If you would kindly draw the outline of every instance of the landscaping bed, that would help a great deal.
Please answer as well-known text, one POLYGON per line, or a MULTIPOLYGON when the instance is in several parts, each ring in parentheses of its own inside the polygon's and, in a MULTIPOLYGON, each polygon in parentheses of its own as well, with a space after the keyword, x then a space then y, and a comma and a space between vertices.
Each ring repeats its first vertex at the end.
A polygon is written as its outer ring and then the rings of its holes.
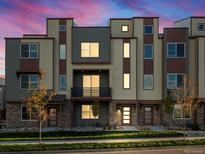
MULTIPOLYGON (((66 140, 85 139, 112 139, 139 138, 143 138, 162 137, 179 137, 183 136, 183 134, 179 132, 173 131, 122 131, 89 131, 84 132, 70 131, 51 131, 49 132, 42 132, 42 139, 45 140, 66 140)), ((0 133, 0 141, 11 141, 30 140, 38 140, 39 133, 37 132, 15 132, 17 133, 11 132, 13 133, 0 133)))
POLYGON ((205 139, 200 139, 202 140, 189 140, 185 141, 181 140, 157 141, 146 141, 138 142, 114 143, 75 143, 67 144, 69 143, 63 144, 40 144, 42 145, 36 144, 16 145, 0 145, 0 152, 4 152, 21 151, 42 151, 61 150, 76 150, 95 149, 108 149, 127 148, 138 148, 155 147, 172 146, 176 146, 195 145, 205 145, 205 139))

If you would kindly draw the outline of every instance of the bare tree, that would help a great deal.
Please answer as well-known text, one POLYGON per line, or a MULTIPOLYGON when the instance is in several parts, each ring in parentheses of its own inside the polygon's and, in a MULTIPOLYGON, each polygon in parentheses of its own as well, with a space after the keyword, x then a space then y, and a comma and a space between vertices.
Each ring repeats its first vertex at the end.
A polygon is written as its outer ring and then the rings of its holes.
POLYGON ((45 88, 39 88, 38 90, 34 90, 31 95, 31 96, 25 98, 25 102, 27 110, 27 111, 30 115, 34 114, 33 115, 39 122, 39 144, 41 144, 41 138, 42 122, 44 121, 48 118, 48 114, 46 109, 46 105, 53 95, 53 93, 49 94, 48 95, 48 90, 45 88))
POLYGON ((184 121, 183 123, 184 129, 183 127, 184 139, 185 141, 186 127, 186 117, 191 115, 196 112, 199 102, 198 95, 197 97, 196 90, 193 90, 191 84, 191 80, 188 76, 184 76, 183 81, 183 86, 181 88, 177 88, 177 89, 173 91, 173 96, 174 96, 176 100, 176 104, 177 104, 181 105, 182 113, 182 117, 184 121))

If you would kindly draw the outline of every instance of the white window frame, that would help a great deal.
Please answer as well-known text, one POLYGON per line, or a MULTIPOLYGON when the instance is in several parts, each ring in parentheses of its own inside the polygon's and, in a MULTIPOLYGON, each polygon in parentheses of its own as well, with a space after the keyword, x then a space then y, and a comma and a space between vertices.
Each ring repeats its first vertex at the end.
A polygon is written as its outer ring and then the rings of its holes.
POLYGON ((33 42, 34 43, 30 42, 27 42, 29 43, 23 42, 25 43, 20 43, 20 59, 38 59, 39 57, 39 43, 33 42), (29 45, 29 52, 28 50, 29 54, 29 57, 22 57, 21 49, 21 45, 24 44, 29 45), (37 57, 31 57, 30 54, 31 51, 30 46, 32 44, 36 44, 37 46, 37 57))
POLYGON ((124 32, 128 32, 129 30, 129 26, 127 25, 121 25, 121 31, 124 32), (126 30, 122 30, 125 28, 126 28, 126 30))
MULTIPOLYGON (((29 119, 23 119, 23 118, 22 115, 23 117, 22 110, 23 112, 22 108, 27 106, 23 105, 21 105, 21 121, 37 121, 37 119, 31 119, 31 114, 29 117, 29 119)), ((32 113, 28 113, 30 114, 32 113)))
POLYGON ((144 44, 144 59, 153 59, 153 44, 148 44, 144 44), (151 45, 152 47, 152 57, 150 58, 146 58, 145 55, 145 46, 150 46, 151 45))
POLYGON ((60 44, 59 47, 59 59, 62 60, 66 60, 67 53, 66 52, 66 44, 60 44), (65 47, 65 52, 64 50, 65 53, 64 52, 65 56, 66 57, 61 57, 61 53, 63 50, 61 50, 62 45, 63 46, 65 47))
POLYGON ((59 75, 59 91, 66 91, 67 89, 67 76, 65 75, 59 75), (66 88, 62 88, 61 85, 61 77, 64 77, 65 79, 65 84, 64 87, 66 88))
POLYGON ((144 74, 143 79, 143 89, 146 90, 153 90, 154 88, 154 75, 152 74, 144 74), (149 88, 145 88, 145 76, 151 76, 152 78, 152 84, 149 88))
POLYGON ((153 34, 153 29, 154 31, 153 26, 154 25, 144 25, 144 34, 148 35, 153 34), (145 27, 147 26, 151 26, 152 28, 152 33, 146 33, 145 31, 145 27))
POLYGON ((167 89, 173 89, 171 90, 178 88, 177 85, 177 75, 181 75, 185 77, 185 73, 167 73, 167 82, 166 80, 167 84, 167 89), (176 77, 176 83, 174 88, 169 88, 168 83, 168 76, 170 75, 175 75, 176 77))
POLYGON ((67 25, 59 25, 59 31, 62 32, 66 32, 67 30, 67 25), (65 30, 62 30, 61 27, 65 27, 65 30))
MULTIPOLYGON (((79 54, 81 54, 81 58, 99 58, 100 56, 100 43, 98 42, 81 42, 80 45, 81 50, 80 48, 81 53, 79 54), (92 56, 91 51, 91 44, 94 43, 92 44, 97 43, 98 45, 98 52, 97 56, 92 56), (82 56, 82 51, 83 53, 82 48, 82 44, 84 43, 88 43, 89 47, 87 50, 88 50, 89 54, 89 56, 82 56)), ((85 49, 84 48, 84 50, 85 50, 85 49)))
POLYGON ((39 78, 38 74, 21 74, 20 77, 20 90, 34 90, 38 90, 39 86, 39 78), (22 76, 27 76, 28 75, 29 77, 29 79, 28 83, 29 81, 28 86, 29 86, 28 89, 27 88, 23 88, 21 87, 21 83, 22 81, 21 80, 22 76), (37 77, 37 82, 34 83, 37 83, 37 88, 35 89, 31 89, 30 87, 31 83, 30 76, 33 76, 31 75, 36 75, 37 77))
POLYGON ((186 56, 186 43, 184 42, 168 42, 167 45, 167 58, 185 58, 186 56), (177 44, 184 44, 184 57, 177 57, 177 44), (175 57, 170 57, 168 54, 168 45, 170 44, 174 44, 175 46, 175 57))
MULTIPOLYGON (((190 113, 190 117, 189 118, 183 117, 183 114, 182 105, 180 110, 181 110, 181 117, 175 117, 174 112, 175 108, 173 108, 173 119, 191 119, 191 112, 190 113)), ((181 105, 182 104, 176 104, 173 106, 177 105, 181 105)), ((190 109, 191 110, 191 106, 190 109)))

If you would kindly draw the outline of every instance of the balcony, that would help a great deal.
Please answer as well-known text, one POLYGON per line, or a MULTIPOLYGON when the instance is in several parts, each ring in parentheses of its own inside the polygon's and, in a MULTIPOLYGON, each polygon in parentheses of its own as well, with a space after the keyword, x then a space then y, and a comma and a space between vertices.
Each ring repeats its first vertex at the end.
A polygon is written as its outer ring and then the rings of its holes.
POLYGON ((109 87, 75 87, 71 88, 71 93, 72 99, 77 100, 77 99, 86 100, 86 99, 90 100, 94 99, 105 100, 111 100, 111 88, 109 87))

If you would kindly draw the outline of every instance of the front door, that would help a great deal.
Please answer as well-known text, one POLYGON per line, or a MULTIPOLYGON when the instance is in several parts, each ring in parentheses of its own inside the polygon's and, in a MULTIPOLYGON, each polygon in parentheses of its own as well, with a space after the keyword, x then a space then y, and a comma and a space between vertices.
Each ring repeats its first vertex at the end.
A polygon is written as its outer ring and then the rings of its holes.
POLYGON ((48 117, 49 115, 48 120, 48 126, 51 127, 57 127, 58 121, 58 117, 57 108, 53 107, 49 107, 51 108, 48 108, 48 117))
POLYGON ((123 109, 122 114, 123 112, 122 117, 122 121, 123 125, 130 125, 131 123, 131 107, 127 106, 128 107, 123 107, 122 111, 123 109))
POLYGON ((152 125, 153 123, 153 112, 152 109, 153 111, 152 107, 148 106, 145 106, 144 109, 144 125, 152 125))

